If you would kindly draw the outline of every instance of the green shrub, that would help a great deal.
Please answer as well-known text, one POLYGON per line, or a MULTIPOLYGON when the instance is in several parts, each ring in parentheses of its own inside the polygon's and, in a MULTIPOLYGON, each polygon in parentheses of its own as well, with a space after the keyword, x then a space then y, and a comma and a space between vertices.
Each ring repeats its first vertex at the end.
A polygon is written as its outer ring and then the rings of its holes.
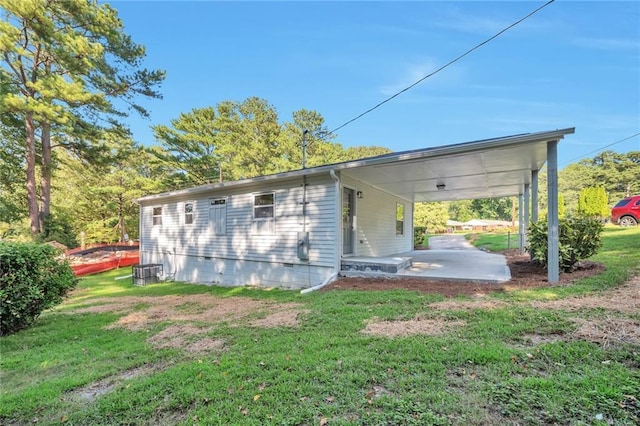
POLYGON ((52 307, 60 303, 62 299, 76 284, 76 279, 71 268, 66 261, 60 260, 58 251, 51 246, 27 243, 0 242, 0 335, 5 335, 30 326, 44 310, 52 307))
POLYGON ((608 205, 608 198, 604 187, 586 187, 580 191, 577 210, 577 213, 582 216, 587 217, 603 218, 608 217, 610 213, 610 209, 608 205))
POLYGON ((424 245, 424 239, 427 231, 426 227, 417 226, 415 227, 414 228, 414 234, 413 239, 414 243, 414 247, 416 247, 424 245))
MULTIPOLYGON (((602 245, 601 236, 603 225, 600 220, 594 218, 576 217, 559 220, 559 265, 560 269, 566 272, 570 272, 578 261, 588 258, 595 254, 598 248, 602 245)), ((529 228, 528 239, 529 244, 526 248, 531 256, 532 260, 539 262, 546 266, 548 262, 547 255, 548 234, 546 221, 539 221, 541 222, 531 224, 529 228)))

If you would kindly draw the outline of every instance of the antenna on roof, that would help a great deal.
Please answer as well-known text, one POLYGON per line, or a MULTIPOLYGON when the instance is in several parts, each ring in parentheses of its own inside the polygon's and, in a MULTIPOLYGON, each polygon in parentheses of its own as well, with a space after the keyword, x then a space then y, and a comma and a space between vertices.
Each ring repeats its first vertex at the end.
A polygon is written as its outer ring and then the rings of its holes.
POLYGON ((306 169, 306 155, 307 141, 306 137, 309 132, 310 131, 305 129, 303 132, 302 139, 302 169, 306 169))

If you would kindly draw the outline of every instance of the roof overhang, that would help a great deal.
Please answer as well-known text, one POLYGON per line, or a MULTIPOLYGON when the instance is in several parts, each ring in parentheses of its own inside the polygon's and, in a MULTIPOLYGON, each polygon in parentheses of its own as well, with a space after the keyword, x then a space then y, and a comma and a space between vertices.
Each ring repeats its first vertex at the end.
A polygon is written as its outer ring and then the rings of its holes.
POLYGON ((385 191, 415 202, 424 202, 499 197, 521 194, 525 184, 530 184, 532 171, 541 169, 547 160, 547 142, 558 141, 568 134, 574 133, 574 128, 560 130, 519 135, 432 148, 388 155, 383 161, 362 160, 359 164, 344 167, 349 176, 385 191))
POLYGON ((574 127, 551 131, 539 132, 394 153, 364 159, 242 180, 206 185, 139 198, 138 202, 147 202, 169 198, 195 195, 220 189, 293 178, 298 176, 325 173, 335 170, 387 192, 415 202, 424 202, 509 196, 521 194, 525 184, 530 184, 532 171, 541 169, 547 160, 547 142, 560 141, 565 135, 574 133, 574 127))

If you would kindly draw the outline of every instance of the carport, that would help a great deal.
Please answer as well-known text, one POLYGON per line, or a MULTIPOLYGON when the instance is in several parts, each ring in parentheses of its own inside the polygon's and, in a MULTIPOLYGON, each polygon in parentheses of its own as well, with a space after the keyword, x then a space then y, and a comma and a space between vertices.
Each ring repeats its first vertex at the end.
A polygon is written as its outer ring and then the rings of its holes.
POLYGON ((557 130, 523 134, 511 136, 395 153, 341 164, 334 168, 355 179, 369 183, 379 190, 397 195, 413 203, 513 196, 517 196, 519 201, 519 239, 521 251, 526 241, 526 224, 538 221, 538 174, 546 163, 547 168, 548 214, 548 280, 553 283, 559 280, 558 222, 557 149, 558 142, 566 135, 575 133, 574 127, 557 130))

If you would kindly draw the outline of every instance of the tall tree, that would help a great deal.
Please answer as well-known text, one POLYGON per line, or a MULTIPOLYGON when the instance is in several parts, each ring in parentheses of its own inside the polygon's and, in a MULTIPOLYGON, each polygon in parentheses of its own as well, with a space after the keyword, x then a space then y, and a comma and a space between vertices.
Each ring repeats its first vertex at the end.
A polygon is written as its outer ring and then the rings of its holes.
POLYGON ((585 164, 592 167, 592 173, 594 185, 591 186, 603 186, 613 199, 617 199, 640 192, 640 151, 633 151, 623 154, 610 151, 605 151, 600 153, 590 160, 583 160, 585 164))
POLYGON ((19 121, 9 114, 2 114, 0 117, 0 139, 2 147, 0 150, 0 222, 10 223, 18 220, 24 218, 26 204, 24 198, 24 180, 22 171, 24 158, 24 129, 19 121))
POLYGON ((150 149, 167 168, 173 169, 173 183, 182 186, 202 184, 220 180, 235 180, 302 168, 302 141, 307 143, 306 165, 310 166, 343 161, 345 150, 338 144, 331 142, 332 136, 324 124, 324 119, 318 112, 302 109, 293 113, 291 122, 280 123, 275 108, 264 99, 252 97, 241 102, 223 101, 213 107, 197 108, 171 121, 171 126, 159 125, 154 127, 155 137, 161 146, 150 149))
POLYGON ((466 222, 473 219, 473 211, 471 207, 472 200, 460 200, 458 201, 454 201, 449 203, 449 216, 455 220, 461 222, 466 222))
POLYGON ((114 160, 112 164, 88 166, 88 162, 73 154, 60 154, 60 164, 55 173, 57 190, 52 197, 52 213, 57 218, 66 218, 71 224, 76 236, 83 234, 86 242, 125 241, 127 237, 134 239, 138 237, 138 207, 134 201, 139 197, 164 190, 164 171, 153 167, 151 155, 147 151, 130 140, 110 141, 114 160))
POLYGON ((216 113, 213 107, 197 108, 187 113, 182 113, 178 118, 171 120, 171 127, 163 125, 158 125, 153 128, 156 139, 162 143, 164 150, 153 150, 156 156, 166 164, 169 168, 173 170, 172 177, 180 186, 186 186, 197 185, 222 180, 221 169, 221 159, 218 153, 218 148, 221 143, 220 131, 216 125, 216 113))
POLYGON ((446 228, 446 223, 449 218, 448 209, 448 203, 444 202, 432 202, 428 203, 414 203, 414 226, 427 228, 427 232, 443 232, 446 228))
POLYGON ((95 0, 0 0, 0 6, 3 18, 0 22, 0 45, 1 57, 0 80, 12 90, 0 90, 0 108, 20 117, 24 124, 24 157, 27 200, 31 232, 37 234, 50 210, 51 178, 53 172, 52 151, 54 144, 52 134, 72 135, 59 141, 62 146, 78 140, 86 142, 88 136, 96 138, 101 130, 122 126, 117 120, 132 109, 144 115, 148 113, 135 101, 138 96, 159 97, 156 87, 163 80, 164 72, 150 71, 140 67, 145 51, 143 46, 136 44, 125 34, 123 25, 114 9, 95 0), (125 111, 115 107, 114 100, 120 100, 129 107, 125 111), (40 158, 39 169, 35 164, 40 158), (41 178, 38 184, 38 169, 41 178))
POLYGON ((586 187, 580 193, 578 203, 577 213, 582 216, 587 217, 603 218, 608 216, 610 213, 606 191, 605 191, 604 187, 586 187))
POLYGON ((325 124, 323 115, 315 111, 303 109, 292 112, 292 121, 283 124, 279 141, 281 154, 288 160, 287 170, 302 168, 303 144, 306 143, 305 157, 305 166, 310 167, 342 161, 340 156, 343 152, 342 146, 333 142, 335 135, 331 133, 325 124))
POLYGON ((231 179, 249 178, 278 172, 289 169, 287 159, 280 155, 278 141, 281 129, 276 109, 265 100, 257 97, 250 97, 239 103, 227 101, 219 104, 217 125, 221 133, 221 143, 218 147, 218 154, 222 161, 223 174, 231 179))
POLYGON ((342 161, 348 161, 377 156, 393 152, 391 150, 385 147, 375 146, 354 146, 347 148, 342 156, 342 161))
MULTIPOLYGON (((560 192, 565 196, 568 212, 577 214, 579 195, 582 190, 589 187, 604 187, 606 193, 610 202, 614 202, 626 196, 640 193, 640 151, 630 151, 626 153, 618 153, 611 151, 605 151, 589 159, 584 159, 579 162, 570 164, 559 172, 558 179, 560 192)), ((546 190, 541 184, 541 191, 546 190)))
MULTIPOLYGON (((563 195, 567 209, 572 214, 576 212, 579 197, 581 190, 594 184, 593 177, 593 169, 585 164, 581 162, 570 164, 563 169, 558 174, 558 187, 559 193, 563 195)), ((546 173, 539 176, 544 178, 544 182, 539 185, 540 191, 544 193, 544 206, 546 206, 547 191, 546 180, 546 173)))
POLYGON ((474 199, 471 204, 471 209, 475 217, 481 219, 486 219, 503 220, 507 221, 512 219, 512 202, 510 197, 504 197, 500 198, 474 199))

